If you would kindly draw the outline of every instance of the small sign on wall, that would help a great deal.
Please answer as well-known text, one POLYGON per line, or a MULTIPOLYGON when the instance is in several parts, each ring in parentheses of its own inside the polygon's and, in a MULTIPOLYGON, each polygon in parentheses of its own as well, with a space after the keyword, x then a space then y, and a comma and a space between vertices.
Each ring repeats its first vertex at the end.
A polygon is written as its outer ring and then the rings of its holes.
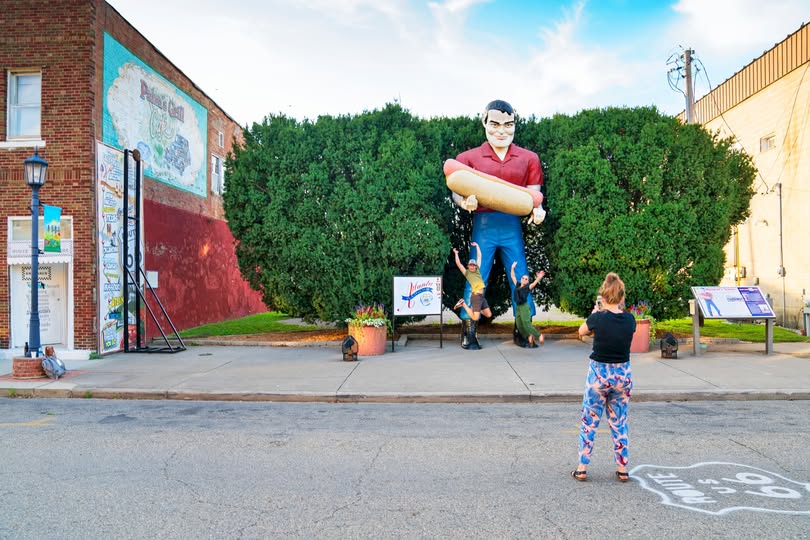
POLYGON ((154 289, 158 289, 158 271, 146 271, 146 278, 150 288, 154 289))

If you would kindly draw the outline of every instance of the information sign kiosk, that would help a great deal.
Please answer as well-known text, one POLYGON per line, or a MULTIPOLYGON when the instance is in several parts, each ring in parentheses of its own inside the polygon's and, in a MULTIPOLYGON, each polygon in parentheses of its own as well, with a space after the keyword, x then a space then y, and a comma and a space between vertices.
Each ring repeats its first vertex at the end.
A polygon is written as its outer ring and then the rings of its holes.
POLYGON ((772 308, 758 286, 732 287, 691 287, 697 306, 691 314, 693 323, 693 352, 697 357, 700 353, 700 344, 699 325, 700 315, 697 310, 699 309, 705 319, 735 319, 750 320, 765 319, 765 332, 766 354, 770 354, 773 349, 773 327, 775 316, 772 308))

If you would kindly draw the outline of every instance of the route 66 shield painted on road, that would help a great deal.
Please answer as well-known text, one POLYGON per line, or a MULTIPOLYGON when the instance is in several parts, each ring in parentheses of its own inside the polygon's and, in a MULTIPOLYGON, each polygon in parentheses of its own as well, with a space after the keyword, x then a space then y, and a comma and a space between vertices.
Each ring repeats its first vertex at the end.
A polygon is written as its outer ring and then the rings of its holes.
POLYGON ((661 496, 664 504, 715 515, 721 515, 734 511, 747 511, 799 514, 810 514, 810 483, 795 481, 773 472, 746 465, 723 462, 705 462, 683 467, 652 465, 639 465, 631 470, 631 477, 640 483, 642 487, 661 496))

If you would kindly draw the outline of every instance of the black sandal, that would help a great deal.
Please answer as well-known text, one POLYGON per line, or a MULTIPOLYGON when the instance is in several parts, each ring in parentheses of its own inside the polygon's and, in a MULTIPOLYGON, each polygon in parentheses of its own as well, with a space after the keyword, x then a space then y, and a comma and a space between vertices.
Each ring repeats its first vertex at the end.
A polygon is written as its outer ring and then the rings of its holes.
POLYGON ((627 482, 629 479, 629 473, 616 471, 616 476, 618 480, 619 481, 623 483, 627 482))
POLYGON ((582 482, 586 481, 587 477, 587 471, 583 471, 573 470, 575 471, 571 471, 571 476, 576 480, 582 482))

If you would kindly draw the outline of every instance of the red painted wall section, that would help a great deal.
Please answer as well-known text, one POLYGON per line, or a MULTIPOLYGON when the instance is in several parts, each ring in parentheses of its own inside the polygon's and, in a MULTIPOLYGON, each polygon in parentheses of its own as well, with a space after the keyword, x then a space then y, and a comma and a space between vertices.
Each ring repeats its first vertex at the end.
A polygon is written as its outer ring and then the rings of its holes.
MULTIPOLYGON (((173 323, 178 330, 267 311, 259 293, 251 288, 239 273, 233 238, 226 222, 145 199, 144 207, 145 270, 158 272, 158 286, 155 291, 173 323)), ((147 313, 146 338, 160 337, 159 331, 147 313)), ((171 327, 161 320, 161 326, 167 335, 171 334, 171 327)), ((158 309, 147 290, 147 301, 153 309, 158 309)))

